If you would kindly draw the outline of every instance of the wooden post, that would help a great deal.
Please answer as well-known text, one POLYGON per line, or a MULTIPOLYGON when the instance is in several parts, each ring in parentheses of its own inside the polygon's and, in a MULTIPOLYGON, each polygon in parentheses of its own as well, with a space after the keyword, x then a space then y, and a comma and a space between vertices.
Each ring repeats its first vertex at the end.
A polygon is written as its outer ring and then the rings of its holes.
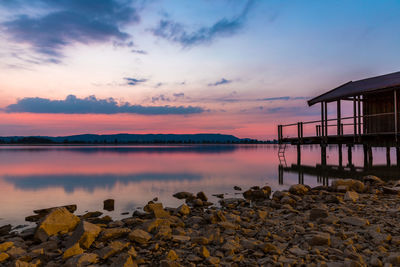
POLYGON ((357 134, 357 114, 356 101, 356 97, 353 97, 353 109, 354 119, 353 117, 354 121, 354 136, 358 135, 357 134))
POLYGON ((357 96, 358 108, 358 133, 360 136, 362 132, 361 131, 361 96, 357 96))
POLYGON ((299 143, 297 146, 297 165, 299 165, 300 167, 301 163, 301 146, 299 143))
POLYGON ((386 152, 387 166, 390 167, 391 165, 390 151, 390 147, 388 145, 386 148, 386 152))
POLYGON ((341 102, 339 99, 337 102, 337 135, 340 136, 341 134, 341 102))
POLYGON ((364 144, 363 146, 364 162, 364 168, 367 169, 369 167, 368 162, 368 149, 367 145, 364 144))
POLYGON ((278 183, 281 185, 283 184, 283 166, 281 165, 279 165, 278 170, 279 176, 278 180, 279 179, 278 183))
POLYGON ((394 123, 395 127, 395 136, 396 142, 397 144, 398 132, 398 119, 397 102, 397 91, 395 88, 394 93, 394 113, 395 125, 394 123))
POLYGON ((325 135, 327 138, 328 134, 328 117, 327 106, 327 102, 324 102, 324 107, 325 105, 324 109, 325 117, 325 135))
POLYGON ((325 136, 324 135, 325 130, 324 129, 324 113, 325 115, 324 108, 324 104, 325 103, 321 102, 321 137, 325 136))
POLYGON ((338 158, 339 163, 339 167, 342 168, 343 164, 343 160, 342 149, 342 144, 338 144, 339 160, 338 158))
POLYGON ((351 145, 347 145, 348 149, 348 166, 351 167, 353 166, 352 159, 352 147, 351 145))
POLYGON ((396 153, 397 167, 400 167, 400 147, 397 146, 396 149, 396 153))
POLYGON ((370 146, 368 146, 368 163, 371 168, 373 165, 373 158, 372 147, 370 146))
POLYGON ((321 146, 321 165, 326 166, 326 144, 322 143, 321 146))

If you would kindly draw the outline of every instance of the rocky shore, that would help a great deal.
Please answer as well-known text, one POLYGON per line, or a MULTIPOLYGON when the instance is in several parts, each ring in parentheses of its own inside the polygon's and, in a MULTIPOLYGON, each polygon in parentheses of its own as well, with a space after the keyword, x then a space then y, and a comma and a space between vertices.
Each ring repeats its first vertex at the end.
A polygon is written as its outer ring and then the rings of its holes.
MULTIPOLYGON (((180 192, 173 195, 186 203, 176 208, 166 208, 155 199, 147 204, 142 211, 136 211, 128 218, 113 221, 109 216, 103 216, 101 212, 91 212, 78 216, 74 215, 77 206, 72 205, 35 211, 36 215, 27 217, 28 220, 37 221, 37 227, 25 230, 20 233, 11 230, 11 226, 0 227, 0 266, 7 266, 166 266, 400 266, 400 182, 385 182, 374 176, 368 176, 361 180, 334 180, 331 186, 320 186, 313 188, 302 185, 292 185, 288 191, 276 191, 272 194, 269 186, 251 188, 243 192, 243 198, 221 198, 219 205, 210 204, 205 193, 180 192)), ((105 203, 109 209, 114 205, 114 201, 108 199, 105 203)))

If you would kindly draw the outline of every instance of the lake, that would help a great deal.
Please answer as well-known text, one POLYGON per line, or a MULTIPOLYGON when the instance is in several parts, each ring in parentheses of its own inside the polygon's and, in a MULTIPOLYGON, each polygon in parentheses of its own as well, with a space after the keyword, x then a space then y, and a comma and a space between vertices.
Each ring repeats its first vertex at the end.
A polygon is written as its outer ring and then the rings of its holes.
MULTIPOLYGON (((156 196, 164 205, 175 207, 183 202, 172 197, 175 192, 182 191, 196 192, 205 191, 213 203, 218 201, 212 194, 225 193, 229 198, 239 193, 233 190, 233 186, 239 186, 244 189, 257 185, 269 185, 274 190, 286 189, 300 180, 297 172, 285 172, 279 180, 278 145, 198 145, 154 146, 0 146, 0 224, 26 224, 23 219, 36 209, 69 204, 78 204, 77 215, 89 211, 102 211, 103 200, 110 198, 115 199, 115 212, 103 212, 115 218, 121 218, 123 212, 131 213, 136 209, 142 207, 156 196)), ((302 151, 302 164, 313 166, 320 163, 320 151, 318 146, 303 146, 302 151)), ((288 167, 297 160, 296 147, 289 146, 286 150, 285 156, 288 167)), ((386 164, 385 149, 374 149, 374 160, 376 164, 386 164)), ((362 147, 355 147, 353 154, 353 161, 356 166, 363 166, 362 147)), ((324 182, 314 175, 304 174, 304 183, 313 187, 324 182)), ((329 147, 327 164, 337 164, 338 156, 337 147, 329 147)), ((395 159, 394 151, 391 151, 392 159, 395 159)), ((343 152, 345 163, 347 153, 343 152)))

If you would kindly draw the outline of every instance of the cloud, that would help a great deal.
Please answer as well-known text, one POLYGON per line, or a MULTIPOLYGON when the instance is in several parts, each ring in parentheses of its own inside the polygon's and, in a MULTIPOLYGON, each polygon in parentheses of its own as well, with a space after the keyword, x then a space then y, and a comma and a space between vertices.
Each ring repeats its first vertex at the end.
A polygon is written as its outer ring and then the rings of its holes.
POLYGON ((177 98, 184 97, 185 96, 183 92, 179 93, 174 93, 173 96, 177 98))
POLYGON ((248 0, 242 12, 238 15, 232 18, 222 18, 209 27, 205 26, 198 29, 192 32, 188 32, 185 25, 170 19, 162 19, 156 27, 150 30, 155 36, 177 43, 184 47, 188 47, 211 42, 218 37, 231 36, 235 34, 243 25, 250 9, 254 2, 254 0, 248 0))
POLYGON ((126 80, 128 85, 133 86, 137 85, 137 84, 146 82, 148 80, 146 79, 140 79, 125 77, 124 80, 126 80))
POLYGON ((5 109, 6 112, 11 113, 18 113, 22 112, 35 113, 69 114, 113 114, 124 113, 150 115, 160 115, 179 114, 183 115, 200 113, 205 112, 204 108, 191 106, 152 106, 132 105, 128 102, 120 103, 112 98, 104 99, 98 99, 94 96, 90 96, 85 98, 79 98, 74 95, 69 95, 63 100, 52 100, 45 98, 33 97, 35 98, 24 98, 17 101, 17 103, 9 105, 5 109))
POLYGON ((214 83, 211 83, 207 85, 210 86, 217 86, 225 84, 228 84, 232 82, 232 80, 228 80, 224 78, 222 78, 222 79, 214 83))
POLYGON ((310 98, 311 97, 296 97, 284 96, 282 97, 276 97, 264 98, 256 99, 256 101, 281 101, 298 100, 306 100, 310 98))
POLYGON ((116 40, 115 44, 121 45, 126 42, 125 46, 131 46, 131 43, 127 41, 131 36, 122 30, 123 27, 130 24, 139 22, 139 16, 137 11, 132 5, 132 0, 118 1, 120 0, 98 0, 94 1, 70 0, 35 0, 33 5, 31 0, 20 0, 18 2, 22 11, 28 12, 32 10, 25 7, 40 7, 42 15, 35 16, 31 15, 23 14, 2 23, 6 33, 16 42, 28 44, 38 53, 46 55, 50 57, 59 58, 63 58, 63 49, 68 46, 77 43, 89 44, 90 43, 101 43, 116 40))
POLYGON ((147 51, 134 49, 130 51, 133 53, 145 55, 149 53, 145 52, 147 51))
POLYGON ((160 94, 160 95, 152 97, 152 103, 159 102, 159 101, 166 102, 170 102, 170 98, 165 96, 164 94, 160 94))

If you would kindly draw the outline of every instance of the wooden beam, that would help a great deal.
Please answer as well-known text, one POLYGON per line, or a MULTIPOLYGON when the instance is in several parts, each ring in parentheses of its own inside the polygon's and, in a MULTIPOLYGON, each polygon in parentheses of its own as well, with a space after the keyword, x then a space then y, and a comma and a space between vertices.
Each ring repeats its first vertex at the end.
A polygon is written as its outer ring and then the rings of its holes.
POLYGON ((356 101, 356 97, 354 97, 353 100, 353 107, 354 123, 353 121, 354 125, 354 136, 358 135, 357 134, 357 112, 356 101))
POLYGON ((324 110, 324 104, 325 103, 321 102, 321 135, 323 138, 324 134, 324 124, 325 126, 324 121, 324 113, 325 115, 324 110))
POLYGON ((325 105, 324 109, 325 117, 325 136, 328 136, 328 117, 327 106, 327 102, 324 102, 324 107, 325 105))
POLYGON ((337 102, 337 135, 340 136, 341 134, 341 102, 339 99, 337 102))
POLYGON ((358 134, 360 135, 362 134, 361 129, 361 96, 357 96, 358 112, 358 134))
POLYGON ((394 113, 395 125, 394 123, 395 127, 395 137, 397 143, 398 133, 398 119, 397 102, 397 89, 395 89, 394 92, 394 113))

